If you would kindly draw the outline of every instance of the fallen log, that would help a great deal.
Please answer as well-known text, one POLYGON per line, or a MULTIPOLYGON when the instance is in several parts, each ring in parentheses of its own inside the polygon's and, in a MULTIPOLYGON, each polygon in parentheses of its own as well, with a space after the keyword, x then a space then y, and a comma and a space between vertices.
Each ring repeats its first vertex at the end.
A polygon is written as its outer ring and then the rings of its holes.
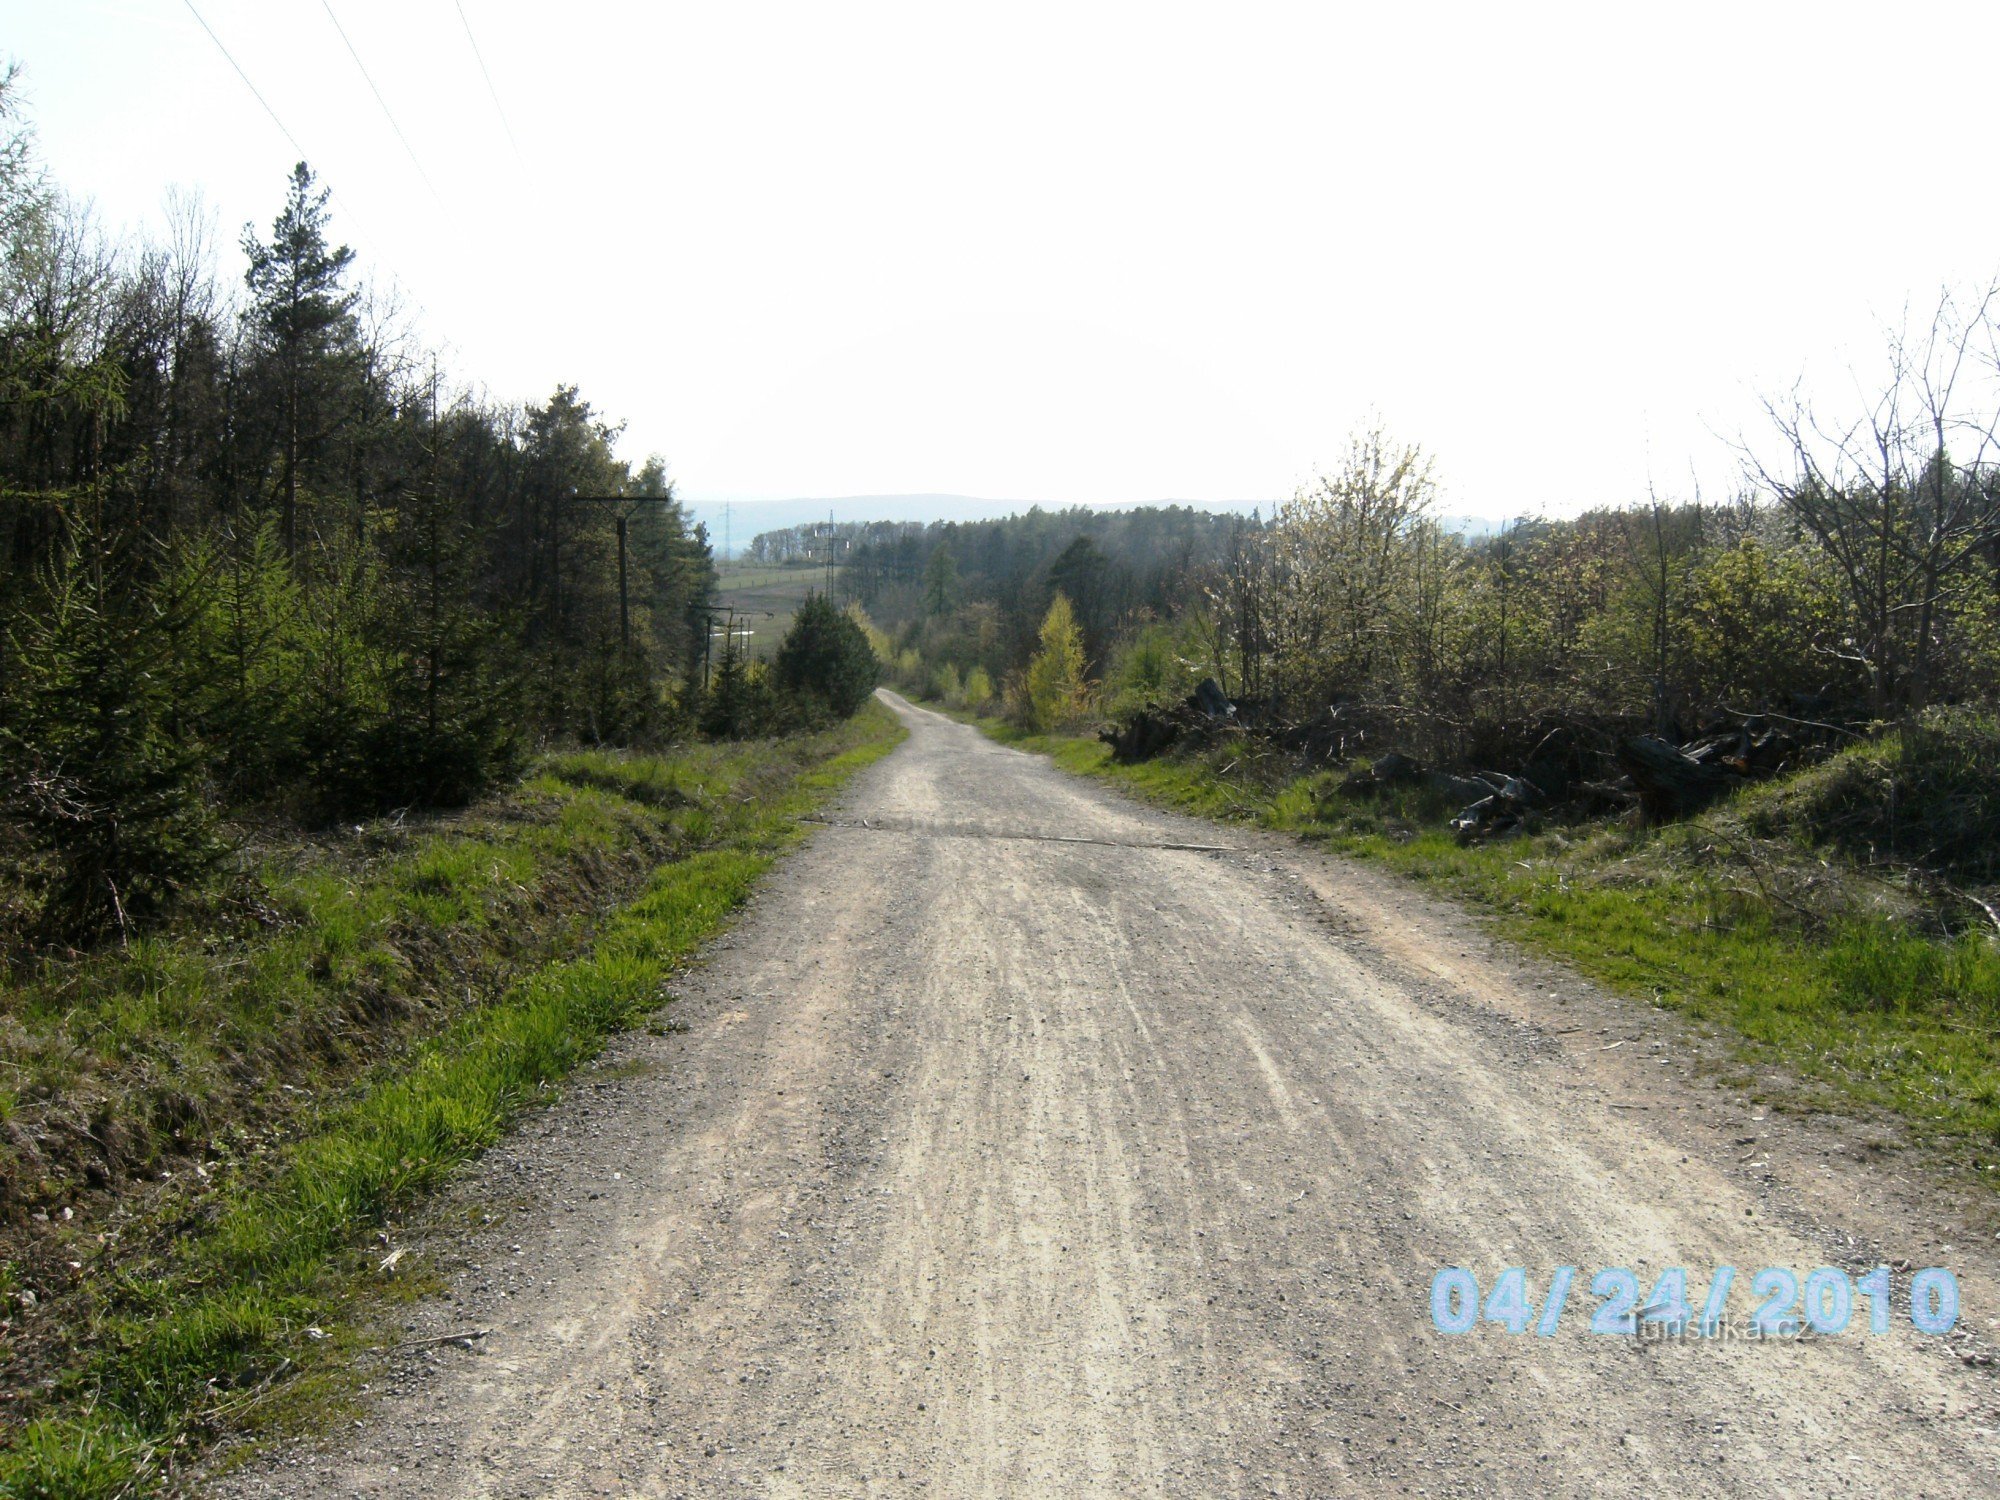
POLYGON ((1491 796, 1497 788, 1481 779, 1441 771, 1430 773, 1426 783, 1433 789, 1463 803, 1475 802, 1491 796))
POLYGON ((1098 737, 1110 746, 1114 760, 1121 764, 1133 764, 1154 758, 1175 744, 1182 735, 1183 725, 1174 718, 1148 709, 1140 709, 1122 723, 1106 727, 1098 737))
POLYGON ((1638 735, 1621 740, 1614 754, 1618 764, 1631 778, 1637 792, 1642 815, 1650 822, 1666 822, 1689 816, 1743 782, 1746 777, 1720 753, 1715 743, 1698 747, 1707 753, 1700 759, 1653 735, 1638 735))
POLYGON ((1192 694, 1177 705, 1141 708, 1130 713, 1124 721, 1101 729, 1098 738, 1110 746, 1115 760, 1124 765, 1155 758, 1185 738, 1193 737, 1197 742, 1207 742, 1219 731, 1226 731, 1236 722, 1237 708, 1212 678, 1204 678, 1192 694))
POLYGON ((1468 843, 1477 838, 1489 838, 1526 830, 1533 805, 1542 800, 1538 789, 1518 777, 1485 777, 1484 782, 1490 786, 1489 794, 1473 802, 1452 819, 1450 825, 1459 842, 1468 843))
POLYGON ((1361 794, 1392 785, 1415 783, 1426 778, 1424 768, 1412 758, 1396 751, 1391 751, 1376 759, 1367 770, 1355 770, 1342 781, 1341 789, 1344 793, 1361 794))
POLYGON ((1233 719, 1236 714, 1236 707, 1228 698, 1214 678, 1205 676, 1187 701, 1187 706, 1211 719, 1233 719))
POLYGON ((1572 800, 1578 810, 1591 815, 1605 815, 1629 812, 1637 800, 1636 788, 1630 777, 1622 777, 1616 782, 1594 781, 1580 781, 1572 789, 1572 800))

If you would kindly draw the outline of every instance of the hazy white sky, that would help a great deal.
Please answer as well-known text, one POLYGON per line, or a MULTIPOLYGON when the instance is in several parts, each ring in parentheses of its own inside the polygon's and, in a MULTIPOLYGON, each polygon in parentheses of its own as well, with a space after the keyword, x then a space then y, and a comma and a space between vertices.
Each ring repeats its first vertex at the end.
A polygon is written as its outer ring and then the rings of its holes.
MULTIPOLYGON (((435 190, 397 139, 319 0, 194 0, 338 197, 336 226, 369 266, 396 277, 461 372, 514 399, 572 381, 699 498, 943 491, 1055 502, 1272 498, 1334 458, 1370 411, 1435 453, 1451 510, 1494 515, 1580 505, 1733 483, 1724 435, 1758 426, 1756 398, 1807 375, 1836 394, 1902 308, 2000 267, 1989 72, 2000 43, 2000 6, 1447 6, 662 4, 462 0, 520 150, 482 81, 454 0, 331 0, 435 190)), ((21 60, 45 160, 115 226, 155 223, 166 187, 199 188, 216 211, 231 277, 241 224, 269 225, 295 152, 180 0, 0 0, 0 50, 21 60)))

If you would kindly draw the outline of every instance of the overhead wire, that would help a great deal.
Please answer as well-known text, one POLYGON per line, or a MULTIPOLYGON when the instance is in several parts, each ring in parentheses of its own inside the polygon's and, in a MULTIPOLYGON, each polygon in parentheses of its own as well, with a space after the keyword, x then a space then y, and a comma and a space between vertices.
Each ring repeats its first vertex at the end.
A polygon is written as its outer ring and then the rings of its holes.
POLYGON ((362 59, 357 49, 336 15, 329 0, 321 0, 330 21, 374 96, 392 130, 404 148, 417 172, 435 199, 443 206, 443 198, 362 59))
POLYGON ((501 123, 513 149, 518 162, 525 166, 525 160, 496 86, 485 62, 461 0, 453 0, 473 55, 488 89, 501 123))
POLYGON ((309 156, 305 149, 285 124, 220 38, 195 6, 192 0, 184 0, 185 5, 250 92, 302 159, 309 156))
MULTIPOLYGON (((185 7, 302 162, 310 158, 309 153, 192 0, 182 0, 185 7)), ((421 160, 328 0, 322 0, 323 8, 421 179, 442 207, 443 199, 421 160)), ((486 63, 461 0, 453 0, 469 46, 518 162, 526 163, 503 102, 486 63)), ((325 188, 360 238, 371 239, 340 193, 329 182, 325 188)))
MULTIPOLYGON (((196 7, 193 0, 182 0, 185 6, 296 153, 298 162, 305 163, 311 155, 284 122, 216 32, 196 7)), ((353 225, 358 237, 369 238, 359 219, 331 183, 326 183, 326 191, 353 225)))

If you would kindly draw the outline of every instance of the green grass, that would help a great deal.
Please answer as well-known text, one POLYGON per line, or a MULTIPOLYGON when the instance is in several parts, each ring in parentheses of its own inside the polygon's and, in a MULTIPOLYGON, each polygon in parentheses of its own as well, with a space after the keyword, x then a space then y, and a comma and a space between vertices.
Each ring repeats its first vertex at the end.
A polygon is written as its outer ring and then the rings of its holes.
POLYGON ((1454 806, 1420 787, 1356 797, 1341 793, 1336 772, 1304 772, 1284 757, 1238 747, 1120 767, 1098 740, 1028 735, 984 718, 975 722, 995 737, 1184 813, 1256 823, 1389 868, 1489 913, 1502 934, 1565 960, 1596 981, 1734 1034, 1749 1060, 1778 1062, 1807 1082, 1806 1103, 1885 1111, 1958 1160, 1989 1169, 2000 1146, 2000 953, 1989 928, 1939 929, 1904 884, 1843 861, 1841 848, 1802 841, 1795 825, 1781 839, 1759 838, 1751 829, 1769 810, 1866 772, 1824 766, 1802 774, 1805 787, 1759 786, 1692 823, 1656 830, 1582 825, 1462 847, 1444 826, 1454 806))
MULTIPOLYGON (((499 1136, 519 1110, 544 1099, 612 1034, 659 1008, 673 968, 727 921, 774 859, 804 833, 801 821, 857 770, 891 750, 903 734, 889 712, 873 703, 852 723, 819 735, 744 745, 696 747, 670 758, 587 755, 555 759, 529 787, 531 794, 569 795, 550 837, 600 841, 620 808, 701 830, 602 922, 587 945, 531 967, 488 1003, 467 1009, 298 1123, 284 1143, 255 1165, 218 1169, 222 1180, 142 1250, 94 1266, 95 1283, 69 1306, 73 1349, 0 1456, 0 1496, 111 1496, 156 1483, 188 1452, 219 1435, 305 1411, 335 1385, 384 1286, 362 1244, 366 1231, 422 1196, 499 1136)), ((349 963, 368 955, 366 914, 388 909, 420 923, 491 920, 478 896, 523 873, 525 853, 510 862, 483 841, 442 841, 356 883, 304 870, 296 878, 322 899, 301 937, 349 963)), ((164 1015, 157 1009, 133 1013, 126 1028, 141 1041, 164 1015)))
POLYGON ((754 660, 772 657, 808 593, 825 591, 826 569, 815 565, 791 566, 748 565, 730 560, 718 563, 718 587, 715 600, 718 607, 732 607, 743 613, 739 620, 754 632, 749 638, 748 653, 754 660))
POLYGON ((0 1143, 0 1195, 28 1212, 74 1206, 78 1193, 157 1173, 168 1159, 192 1149, 238 1152, 293 1111, 302 1089, 317 1090, 435 1026, 575 936, 578 922, 676 846, 675 829, 635 803, 551 772, 530 782, 502 806, 432 831, 376 826, 327 846, 273 852, 241 883, 235 906, 115 950, 37 963, 8 984, 0 1056, 12 1096, 37 1126, 0 1143))
POLYGON ((1992 715, 1960 707, 1929 711, 1916 723, 1858 742, 1797 776, 1755 788, 1739 799, 1744 822, 1756 834, 1824 844, 1852 861, 1920 866, 1959 882, 2000 881, 2000 723, 1992 715))

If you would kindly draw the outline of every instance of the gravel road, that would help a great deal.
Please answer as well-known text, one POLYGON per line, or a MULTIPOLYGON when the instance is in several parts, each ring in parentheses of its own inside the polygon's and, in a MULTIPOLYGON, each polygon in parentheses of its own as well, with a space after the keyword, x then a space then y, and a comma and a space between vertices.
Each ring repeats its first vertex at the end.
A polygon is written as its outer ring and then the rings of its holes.
POLYGON ((1664 1013, 1616 999, 1508 949, 1407 884, 1274 838, 1151 811, 887 694, 911 739, 863 777, 686 982, 675 1033, 625 1037, 567 1096, 480 1162, 406 1238, 445 1289, 411 1306, 354 1419, 211 1480, 213 1493, 247 1496, 702 1496, 1999 1495, 1992 1209, 1921 1183, 1884 1127, 1790 1117, 1715 1079, 1728 1054, 1664 1013), (1775 1341, 1645 1341, 1588 1333, 1596 1269, 1687 1267, 1696 1303, 1715 1265, 1739 1268, 1733 1315, 1747 1319, 1754 1269, 1906 1261, 1958 1270, 1965 1311, 1953 1338, 1917 1335, 1899 1305, 1891 1331, 1775 1341), (1429 1285, 1444 1265, 1526 1268, 1536 1300, 1560 1264, 1583 1273, 1556 1335, 1435 1331, 1429 1285), (420 1341, 490 1329, 469 1345, 420 1341))

